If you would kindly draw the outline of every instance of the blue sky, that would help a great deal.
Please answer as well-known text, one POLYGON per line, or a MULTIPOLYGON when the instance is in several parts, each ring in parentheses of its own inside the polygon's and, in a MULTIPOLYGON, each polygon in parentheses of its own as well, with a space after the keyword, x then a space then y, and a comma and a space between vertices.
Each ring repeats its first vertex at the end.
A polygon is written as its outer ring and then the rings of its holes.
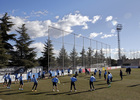
MULTIPOLYGON (((139 35, 140 29, 140 15, 139 11, 140 9, 140 5, 139 7, 140 1, 138 0, 20 0, 22 1, 16 0, 1 0, 0 12, 0 16, 2 16, 6 11, 10 15, 12 19, 11 19, 15 24, 15 26, 13 27, 11 32, 15 32, 14 30, 22 24, 25 23, 27 28, 29 29, 28 32, 34 41, 34 45, 33 43, 32 46, 37 47, 38 55, 39 56, 41 55, 40 51, 43 50, 43 44, 47 38, 47 26, 51 25, 51 26, 55 27, 71 32, 73 32, 82 36, 86 36, 86 37, 100 41, 107 44, 111 45, 112 54, 112 58, 117 58, 117 48, 117 32, 115 31, 117 23, 118 24, 122 24, 123 28, 121 32, 120 31, 121 41, 121 46, 123 53, 132 51, 130 52, 138 51, 140 50, 139 46, 139 42, 140 33, 139 35)), ((58 36, 56 40, 61 40, 62 38, 61 39, 62 34, 60 32, 59 34, 55 34, 53 35, 58 36)), ((58 44, 55 49, 55 52, 58 53, 59 47, 57 48, 58 44)), ((79 39, 78 45, 82 45, 81 39, 80 41, 79 39)), ((69 38, 71 41, 72 37, 68 34, 67 34, 69 38)), ((65 42, 70 40, 65 38, 65 42)), ((85 43, 85 45, 89 46, 89 43, 85 43)), ((73 48, 70 46, 66 47, 69 48, 73 48)), ((125 54, 129 57, 128 53, 125 54)))

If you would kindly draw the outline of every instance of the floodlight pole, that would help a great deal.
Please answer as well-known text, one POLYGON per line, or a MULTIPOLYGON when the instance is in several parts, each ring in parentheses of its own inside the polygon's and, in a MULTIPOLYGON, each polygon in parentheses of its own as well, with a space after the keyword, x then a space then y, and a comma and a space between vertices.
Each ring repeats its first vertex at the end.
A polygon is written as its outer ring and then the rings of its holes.
POLYGON ((122 29, 122 25, 120 24, 118 24, 116 28, 116 29, 118 33, 118 65, 121 65, 121 57, 120 44, 120 37, 119 33, 122 29))
MULTIPOLYGON (((48 69, 49 67, 49 43, 50 39, 49 34, 49 30, 50 26, 48 26, 48 69)), ((48 71, 48 70, 47 69, 47 71, 48 71)))

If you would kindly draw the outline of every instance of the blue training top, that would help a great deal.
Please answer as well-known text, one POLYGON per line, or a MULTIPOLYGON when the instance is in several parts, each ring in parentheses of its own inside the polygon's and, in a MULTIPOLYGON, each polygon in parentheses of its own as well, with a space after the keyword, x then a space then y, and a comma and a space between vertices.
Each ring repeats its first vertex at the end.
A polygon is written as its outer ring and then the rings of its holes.
POLYGON ((38 76, 41 76, 41 74, 42 73, 38 72, 38 76))
POLYGON ((49 71, 50 75, 52 72, 50 69, 49 71))
POLYGON ((7 77, 6 73, 3 77, 4 79, 8 79, 8 75, 7 77))
POLYGON ((15 75, 15 78, 17 78, 18 74, 17 72, 15 75))
POLYGON ((99 74, 101 74, 101 71, 99 71, 99 74))
POLYGON ((38 83, 37 79, 34 77, 33 76, 33 81, 34 83, 38 83))
POLYGON ((91 82, 96 81, 96 78, 93 76, 91 76, 90 79, 91 82))
POLYGON ((73 82, 77 81, 77 78, 73 77, 71 77, 71 82, 73 82))
POLYGON ((10 75, 9 74, 7 77, 10 81, 11 79, 10 75))
POLYGON ((106 75, 107 74, 106 70, 104 74, 106 75))
POLYGON ((21 81, 23 81, 22 78, 22 77, 21 75, 18 79, 21 81))
POLYGON ((56 77, 55 76, 52 80, 52 82, 58 83, 58 78, 56 77))
POLYGON ((68 69, 68 74, 70 71, 70 69, 68 69))

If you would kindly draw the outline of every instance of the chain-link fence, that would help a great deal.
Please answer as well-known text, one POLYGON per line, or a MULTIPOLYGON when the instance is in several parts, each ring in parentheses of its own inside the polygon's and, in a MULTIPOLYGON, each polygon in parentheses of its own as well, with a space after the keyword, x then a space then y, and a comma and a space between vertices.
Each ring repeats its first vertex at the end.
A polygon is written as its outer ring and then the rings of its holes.
MULTIPOLYGON (((110 66, 111 64, 111 56, 110 45, 94 40, 83 36, 81 34, 77 34, 70 32, 65 31, 54 27, 49 26, 48 31, 48 40, 50 40, 53 46, 54 52, 55 61, 51 62, 52 61, 48 60, 48 66, 51 67, 63 68, 63 69, 68 68, 75 68, 79 66, 87 68, 100 67, 110 66)), ((48 52, 49 54, 49 51, 48 52)))

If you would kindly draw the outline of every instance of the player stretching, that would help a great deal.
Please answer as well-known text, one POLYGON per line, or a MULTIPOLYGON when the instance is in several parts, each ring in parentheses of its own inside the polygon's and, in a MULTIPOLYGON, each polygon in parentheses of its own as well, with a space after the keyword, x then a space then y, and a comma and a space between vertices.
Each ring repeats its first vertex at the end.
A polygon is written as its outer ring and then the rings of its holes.
POLYGON ((3 77, 4 80, 3 87, 6 85, 7 87, 7 72, 3 77))
POLYGON ((23 90, 23 84, 22 75, 21 73, 19 78, 18 78, 20 82, 19 89, 19 90, 23 90))
POLYGON ((57 92, 59 92, 57 85, 57 84, 59 81, 58 77, 57 79, 57 74, 52 80, 53 84, 53 91, 55 91, 55 87, 56 87, 57 92))
POLYGON ((34 89, 36 93, 37 90, 38 82, 36 78, 35 79, 35 75, 33 75, 33 79, 32 79, 34 83, 33 88, 32 86, 32 91, 34 91, 34 89), (35 90, 34 88, 35 86, 35 90))
POLYGON ((95 80, 96 82, 96 79, 93 75, 92 73, 92 76, 90 78, 90 88, 91 92, 93 90, 95 90, 93 83, 95 80), (93 89, 92 90, 92 88, 93 88, 93 89))
POLYGON ((108 74, 107 80, 108 88, 111 87, 111 82, 110 81, 111 75, 109 71, 108 74))
POLYGON ((11 79, 10 74, 9 72, 7 79, 8 77, 9 82, 8 80, 7 88, 10 89, 11 83, 11 79))
POLYGON ((106 80, 107 71, 105 69, 104 78, 106 80))
POLYGON ((76 79, 74 75, 72 78, 71 76, 71 85, 70 90, 72 93, 72 86, 74 86, 75 93, 77 91, 75 85, 76 80, 77 82, 77 77, 76 79))

